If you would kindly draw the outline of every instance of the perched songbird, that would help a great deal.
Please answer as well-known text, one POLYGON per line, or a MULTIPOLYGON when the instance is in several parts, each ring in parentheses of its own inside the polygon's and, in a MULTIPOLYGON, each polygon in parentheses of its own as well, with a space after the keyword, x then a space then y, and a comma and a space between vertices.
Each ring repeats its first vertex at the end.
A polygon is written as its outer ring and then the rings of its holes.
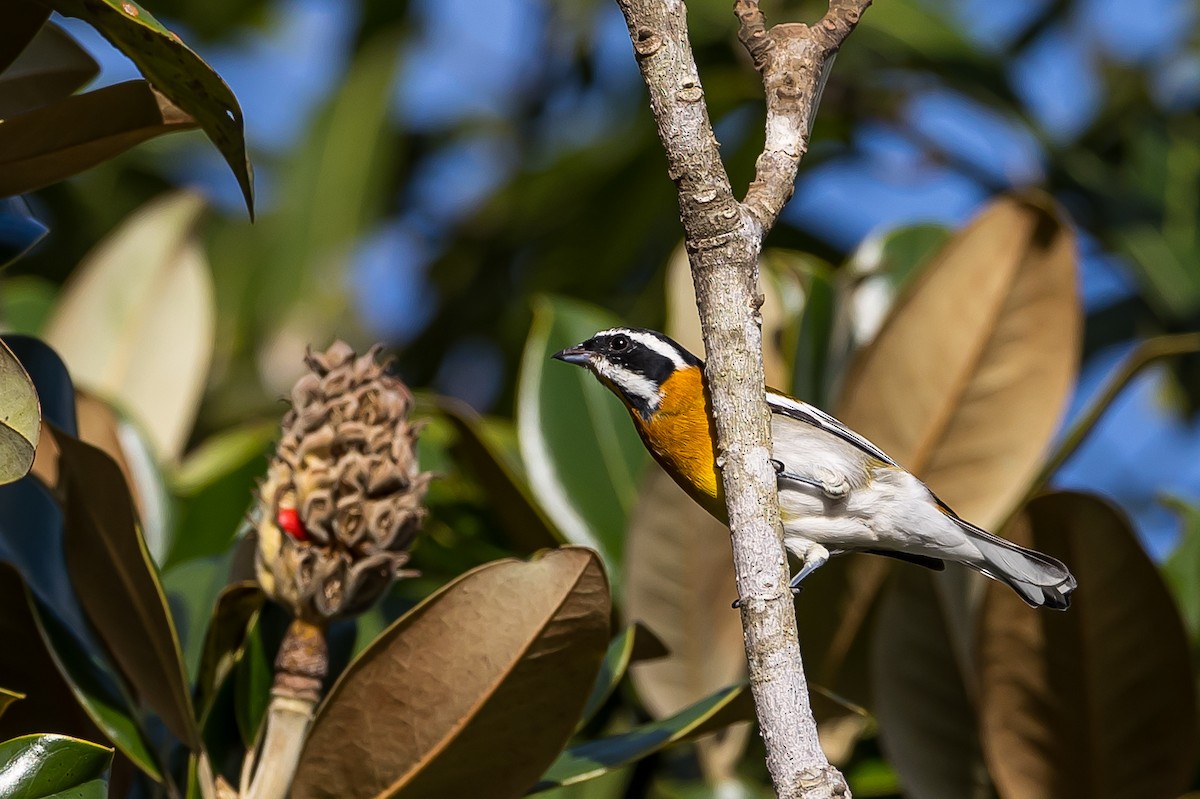
MULTIPOLYGON (((988 533, 957 516, 918 479, 873 444, 818 408, 769 389, 766 394, 772 420, 773 455, 786 548, 804 563, 791 582, 793 590, 832 555, 855 551, 885 555, 940 570, 946 561, 957 561, 1010 586, 1031 606, 1065 609, 1077 582, 1062 562, 988 533)), ((716 464, 715 435, 701 360, 661 333, 643 329, 613 328, 555 354, 554 358, 586 367, 624 402, 645 445, 661 466, 693 498, 717 518, 725 520, 723 489, 716 464)))

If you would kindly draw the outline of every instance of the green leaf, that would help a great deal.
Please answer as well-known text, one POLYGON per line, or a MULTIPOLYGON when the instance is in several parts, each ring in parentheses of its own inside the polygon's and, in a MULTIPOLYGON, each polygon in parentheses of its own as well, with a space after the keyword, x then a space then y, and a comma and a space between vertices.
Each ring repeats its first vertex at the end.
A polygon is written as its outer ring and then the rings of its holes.
POLYGON ((19 360, 32 380, 39 398, 43 420, 50 422, 74 435, 77 429, 75 407, 76 400, 75 389, 66 367, 56 352, 44 342, 32 336, 16 334, 4 334, 3 341, 19 360))
POLYGON ((4 342, 0 340, 0 483, 10 483, 24 476, 32 466, 41 426, 41 417, 38 396, 31 378, 15 355, 4 342))
POLYGON ((639 622, 628 626, 617 636, 610 643, 595 682, 586 702, 578 727, 582 727, 588 723, 604 703, 612 694, 623 677, 630 663, 637 659, 642 660, 653 659, 666 656, 668 651, 664 644, 646 627, 639 622))
MULTIPOLYGON (((0 716, 2 716, 9 706, 15 702, 23 699, 27 696, 22 693, 9 690, 4 688, 0 688, 0 716)), ((8 640, 10 646, 15 645, 14 641, 8 640)))
POLYGON ((150 138, 195 127, 195 121, 144 81, 136 80, 104 87, 84 94, 71 96, 4 121, 0 128, 0 196, 26 193, 49 185, 86 170, 121 153, 150 138))
POLYGON ((41 734, 21 737, 0 743, 0 784, 3 788, 6 799, 44 799, 60 796, 97 797, 105 797, 107 781, 104 776, 112 760, 112 750, 96 744, 62 735, 41 734))
POLYGON ((49 16, 49 11, 36 3, 21 2, 7 4, 5 8, 5 23, 0 29, 0 76, 17 59, 42 28, 49 16))
POLYGON ((1001 797, 1084 796, 1094 799, 1137 796, 1141 799, 1173 799, 1193 784, 1198 739, 1195 672, 1187 636, 1170 592, 1122 512, 1094 495, 1058 491, 1032 500, 1009 529, 1012 540, 1064 560, 1079 581, 1070 610, 1062 613, 1032 612, 1007 586, 989 583, 977 629, 979 676, 980 736, 990 771, 1001 797))
MULTIPOLYGON (((5 279, 0 286, 0 319, 5 330, 28 335, 37 335, 49 317, 56 299, 57 287, 54 283, 42 277, 27 275, 21 275, 5 279)), ((4 256, 0 253, 0 261, 4 261, 4 256)))
POLYGON ((242 655, 236 666, 234 690, 237 726, 245 746, 251 747, 256 741, 270 701, 270 690, 274 675, 271 655, 264 642, 263 630, 265 613, 260 613, 250 624, 246 634, 242 655))
POLYGON ((1161 569, 1173 594, 1193 646, 1200 645, 1200 508, 1175 497, 1167 497, 1161 500, 1179 515, 1181 529, 1179 540, 1171 554, 1162 564, 1161 569))
POLYGON ((1179 320, 1188 319, 1200 309, 1200 271, 1195 268, 1195 252, 1179 253, 1156 227, 1143 225, 1114 232, 1117 242, 1129 255, 1135 267, 1143 288, 1143 295, 1166 319, 1179 320))
POLYGON ((219 689, 241 658, 249 639, 249 633, 263 605, 264 596, 255 581, 241 581, 225 587, 217 599, 205 636, 196 684, 196 704, 201 720, 205 718, 219 689))
POLYGON ((835 286, 833 273, 827 264, 805 258, 797 262, 793 268, 799 270, 805 294, 802 310, 786 333, 791 345, 785 348, 785 357, 790 357, 792 364, 791 394, 820 407, 828 406, 837 372, 844 364, 834 358, 831 350, 835 315, 835 286))
POLYGON ((77 390, 76 395, 78 438, 104 452, 118 465, 135 502, 138 518, 147 547, 155 563, 160 563, 170 543, 167 539, 171 525, 169 517, 171 505, 164 479, 144 434, 133 421, 105 402, 83 390, 77 390))
POLYGON ((88 716, 114 745, 141 770, 155 781, 162 782, 163 776, 143 731, 135 721, 127 703, 112 684, 111 675, 101 670, 73 634, 58 622, 53 613, 39 603, 31 596, 29 600, 31 611, 39 632, 59 671, 66 679, 73 694, 88 716))
MULTIPOLYGON (((0 198, 0 269, 19 259, 39 243, 49 232, 48 228, 32 216, 23 198, 19 197, 0 198)), ((4 305, 4 321, 9 329, 19 329, 9 322, 9 287, 13 281, 6 281, 4 296, 0 294, 0 300, 4 305)))
POLYGON ((255 482, 263 476, 272 444, 279 434, 278 420, 248 423, 214 434, 188 455, 170 478, 176 498, 177 515, 173 545, 166 562, 169 567, 195 558, 220 555, 229 549, 254 500, 255 482))
POLYGON ((533 323, 522 358, 517 401, 518 433, 531 489, 556 526, 573 543, 594 548, 601 554, 617 594, 627 518, 637 499, 638 482, 649 458, 621 403, 587 371, 551 360, 557 350, 579 343, 599 331, 618 324, 618 320, 599 309, 561 298, 541 297, 535 302, 533 323))
POLYGON ((529 793, 535 793, 592 779, 645 757, 670 745, 718 731, 734 723, 754 719, 754 711, 749 685, 743 684, 724 689, 666 719, 637 727, 631 731, 574 746, 564 751, 529 793))
POLYGON ((529 562, 503 560, 484 565, 455 580, 398 620, 345 670, 317 715, 302 754, 291 794, 297 799, 317 797, 413 797, 486 795, 491 799, 521 796, 551 762, 569 738, 585 702, 606 648, 611 602, 602 567, 594 551, 571 547, 547 552, 529 562))
POLYGON ((229 581, 231 553, 227 551, 224 555, 195 559, 164 569, 161 578, 162 587, 179 638, 189 684, 194 684, 199 671, 208 626, 218 597, 229 581))
POLYGON ((489 506, 495 513, 503 527, 509 542, 522 554, 529 554, 543 548, 554 547, 566 541, 531 496, 528 485, 514 471, 488 434, 486 422, 466 404, 446 397, 438 398, 438 409, 458 434, 449 449, 456 461, 472 474, 485 491, 489 506))
POLYGON ((0 73, 0 119, 6 119, 69 96, 93 79, 99 73, 99 65, 70 35, 52 22, 44 25, 17 60, 0 73))
POLYGON ((837 278, 837 301, 835 305, 839 310, 838 329, 834 330, 835 366, 843 368, 850 353, 874 339, 896 299, 950 239, 951 231, 941 226, 926 223, 883 231, 871 235, 862 242, 839 271, 837 278))
POLYGON ((135 63, 140 71, 154 87, 195 120, 222 154, 239 182, 249 211, 253 216, 253 175, 244 140, 243 115, 235 96, 217 73, 145 10, 131 0, 47 0, 48 4, 63 15, 81 18, 94 27, 135 63))
POLYGON ((59 450, 59 488, 66 511, 64 543, 67 554, 67 568, 84 609, 123 674, 136 689, 141 700, 160 715, 166 725, 180 740, 194 749, 200 744, 178 638, 155 568, 138 529, 130 494, 117 465, 103 452, 56 430, 53 436, 59 450))
POLYGON ((212 280, 195 228, 205 202, 196 194, 177 192, 157 199, 139 211, 91 252, 64 288, 45 336, 66 362, 76 383, 114 402, 127 410, 149 437, 156 455, 167 463, 179 458, 192 429, 212 358, 215 321, 212 280))

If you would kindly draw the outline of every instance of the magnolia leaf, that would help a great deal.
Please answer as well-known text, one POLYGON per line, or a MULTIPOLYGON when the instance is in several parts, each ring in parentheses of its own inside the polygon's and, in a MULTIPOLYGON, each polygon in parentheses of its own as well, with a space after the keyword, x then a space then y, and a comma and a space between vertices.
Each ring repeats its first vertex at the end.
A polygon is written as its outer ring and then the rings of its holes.
POLYGON ((1191 640, 1194 646, 1200 645, 1200 508, 1174 497, 1168 497, 1163 500, 1179 515, 1181 530, 1178 542, 1173 552, 1162 564, 1162 571, 1173 594, 1191 640))
POLYGON ((144 81, 136 80, 104 87, 84 94, 71 96, 4 121, 0 128, 0 196, 27 193, 75 175, 117 155, 150 138, 195 127, 195 121, 144 81))
MULTIPOLYGON (((737 595, 728 530, 691 499, 656 465, 647 472, 638 504, 630 520, 626 554, 625 613, 628 620, 641 622, 657 632, 670 655, 631 667, 631 678, 646 709, 657 719, 672 715, 722 688, 745 679, 746 668, 741 617, 730 605, 737 595)), ((748 728, 742 727, 700 747, 702 763, 711 782, 728 779, 748 740, 748 728)))
POLYGON ((36 3, 9 3, 5 9, 5 24, 0 29, 0 76, 13 63, 28 46, 42 28, 49 16, 49 10, 36 3))
POLYGON ((86 391, 79 390, 75 393, 79 439, 103 451, 117 464, 134 500, 143 536, 155 562, 161 563, 168 544, 166 538, 169 525, 168 514, 171 502, 164 479, 142 433, 129 419, 123 417, 111 406, 86 391))
POLYGON ((59 451, 59 489, 66 511, 64 544, 67 554, 67 568, 84 610, 117 664, 144 703, 159 713, 166 725, 181 741, 196 750, 200 744, 177 633, 167 608, 161 583, 137 526, 133 504, 119 468, 105 453, 60 431, 53 432, 59 451))
POLYGON ((522 359, 517 398, 517 420, 522 459, 527 467, 531 491, 564 536, 573 543, 594 548, 600 553, 615 588, 619 586, 627 516, 636 502, 638 482, 649 458, 621 402, 585 370, 555 361, 550 357, 560 349, 580 343, 597 332, 619 323, 615 318, 597 308, 559 298, 542 297, 535 302, 534 320, 522 359))
POLYGON ((1069 565, 1080 583, 1067 613, 1040 612, 1026 608, 1017 596, 997 582, 988 586, 978 628, 979 702, 984 753, 1000 796, 1006 799, 1138 797, 1142 799, 1173 799, 1191 785, 1196 763, 1197 728, 1196 687, 1189 643, 1170 592, 1122 513, 1099 498, 1060 491, 1030 501, 1011 531, 1013 540, 1060 558, 1069 565))
POLYGON ((104 799, 107 795, 107 781, 105 775, 112 760, 113 750, 96 744, 62 735, 52 734, 38 734, 25 736, 0 743, 0 784, 7 799, 51 799, 55 797, 78 799, 104 799))
MULTIPOLYGON (((1076 256, 1073 233, 1057 208, 1039 194, 996 199, 941 249, 935 259, 908 283, 873 342, 856 356, 843 386, 837 416, 921 478, 963 517, 987 528, 1004 521, 1037 473, 1075 380, 1081 329, 1081 311, 1076 288, 1076 256)), ((843 657, 858 636, 890 565, 882 558, 860 558, 850 564, 853 592, 844 607, 829 658, 843 657)), ((972 603, 962 595, 945 606, 953 642, 960 651, 966 651, 972 603)), ((827 660, 821 673, 840 673, 842 660, 827 660)))
POLYGON ((0 119, 6 119, 69 96, 93 79, 99 73, 99 66, 86 50, 61 28, 52 22, 44 25, 14 63, 0 72, 0 119))
POLYGON ((486 795, 498 799, 521 796, 558 755, 575 727, 606 649, 611 606, 603 570, 594 551, 573 547, 548 551, 530 562, 502 560, 475 569, 438 591, 392 625, 345 670, 318 712, 300 760, 292 791, 296 799, 319 797, 417 797, 486 795))
POLYGON ((41 422, 39 399, 32 380, 14 353, 4 342, 0 340, 0 483, 10 483, 24 476, 32 467, 39 437, 41 422))
POLYGON ((145 78, 175 106, 194 119, 225 158, 240 185, 249 211, 253 216, 253 174, 245 146, 243 115, 235 96, 218 74, 143 8, 132 0, 45 0, 53 9, 64 15, 84 19, 135 63, 145 78))
POLYGON ((74 699, 69 688, 43 643, 36 624, 28 608, 25 588, 19 574, 9 564, 0 564, 0 605, 4 610, 0 617, 0 670, 6 686, 0 692, 0 739, 51 728, 73 736, 98 737, 97 729, 74 699))
POLYGON ((938 596, 929 574, 919 569, 897 569, 881 600, 871 651, 871 676, 875 715, 878 720, 882 747, 907 794, 930 799, 958 799, 981 795, 987 786, 977 729, 976 714, 940 608, 938 596))
MULTIPOLYGON (((39 243, 47 234, 49 229, 33 216, 24 198, 18 197, 0 198, 0 269, 17 260, 39 243)), ((17 304, 9 295, 13 293, 15 281, 10 280, 5 283, 2 297, 4 316, 3 320, 8 330, 18 330, 19 319, 14 319, 17 304)), ((25 275, 26 280, 36 279, 25 275)))
POLYGON ((1040 197, 1004 197, 994 202, 953 238, 911 283, 891 311, 874 341, 852 364, 838 408, 839 417, 917 475, 963 517, 987 528, 1000 523, 1021 497, 1047 449, 1075 379, 1081 330, 1081 311, 1077 295, 1075 237, 1057 209, 1040 197))
POLYGON ((662 658, 669 654, 664 644, 644 625, 637 623, 628 626, 617 636, 610 643, 595 682, 586 702, 578 727, 586 725, 612 694, 632 661, 662 658))
POLYGON ((726 688, 668 718, 638 727, 625 733, 588 742, 572 747, 561 754, 529 793, 535 793, 596 778, 651 754, 673 744, 718 732, 731 724, 754 719, 754 708, 748 685, 742 684, 726 688))
POLYGON ((7 645, 0 648, 0 670, 13 685, 26 691, 29 697, 0 719, 0 735, 5 736, 25 733, 49 727, 65 733, 91 739, 107 738, 152 779, 161 781, 162 777, 148 746, 123 699, 107 674, 45 606, 23 587, 20 575, 10 567, 0 563, 0 605, 7 610, 0 618, 0 634, 7 645))
POLYGON ((264 596, 255 581, 239 581, 224 588, 217 599, 205 637, 196 684, 196 703, 201 719, 206 716, 219 689, 241 656, 247 642, 250 629, 263 605, 264 596))
POLYGON ((220 555, 229 549, 254 500, 256 483, 264 473, 272 445, 279 435, 278 419, 251 422, 214 434, 190 452, 170 477, 172 492, 177 499, 173 541, 166 563, 171 566, 196 558, 220 555))
POLYGON ((562 535, 534 500, 525 481, 516 475, 486 434, 485 421, 466 404, 446 397, 438 397, 438 408, 458 435, 449 448, 456 460, 473 475, 487 494, 489 507, 494 511, 505 530, 506 536, 519 553, 528 553, 565 543, 562 535))
POLYGON ((194 231, 204 200, 195 194, 174 193, 149 204, 91 252, 67 284, 46 332, 46 339, 60 353, 78 384, 125 408, 147 434, 159 459, 170 462, 179 459, 194 422, 212 358, 215 319, 212 280, 203 251, 194 231))

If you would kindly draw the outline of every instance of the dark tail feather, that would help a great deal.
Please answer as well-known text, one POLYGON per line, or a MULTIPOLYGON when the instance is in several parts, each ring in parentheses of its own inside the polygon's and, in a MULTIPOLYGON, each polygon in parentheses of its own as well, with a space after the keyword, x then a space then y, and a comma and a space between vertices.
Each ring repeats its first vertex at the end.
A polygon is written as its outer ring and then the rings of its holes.
POLYGON ((1025 548, 993 535, 962 520, 954 519, 970 536, 980 553, 979 561, 964 561, 967 565, 1009 586, 1030 606, 1064 610, 1070 605, 1070 593, 1077 587, 1076 580, 1063 563, 1047 555, 1025 548))

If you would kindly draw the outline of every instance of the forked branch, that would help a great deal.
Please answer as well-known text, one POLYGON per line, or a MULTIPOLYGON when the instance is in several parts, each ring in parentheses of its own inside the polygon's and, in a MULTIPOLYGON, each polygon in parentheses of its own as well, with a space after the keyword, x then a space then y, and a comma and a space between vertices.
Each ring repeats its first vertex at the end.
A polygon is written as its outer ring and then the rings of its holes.
POLYGON ((871 0, 831 0, 828 13, 816 25, 788 24, 768 27, 756 0, 736 0, 735 11, 741 23, 739 35, 763 77, 767 108, 765 146, 744 202, 736 199, 720 156, 690 44, 684 0, 616 0, 624 13, 679 201, 707 355, 706 373, 713 405, 751 683, 773 783, 780 799, 850 796, 844 778, 827 761, 820 748, 803 671, 782 537, 771 452, 769 414, 764 400, 757 262, 764 238, 791 195, 826 75, 839 46, 856 24, 871 0))

